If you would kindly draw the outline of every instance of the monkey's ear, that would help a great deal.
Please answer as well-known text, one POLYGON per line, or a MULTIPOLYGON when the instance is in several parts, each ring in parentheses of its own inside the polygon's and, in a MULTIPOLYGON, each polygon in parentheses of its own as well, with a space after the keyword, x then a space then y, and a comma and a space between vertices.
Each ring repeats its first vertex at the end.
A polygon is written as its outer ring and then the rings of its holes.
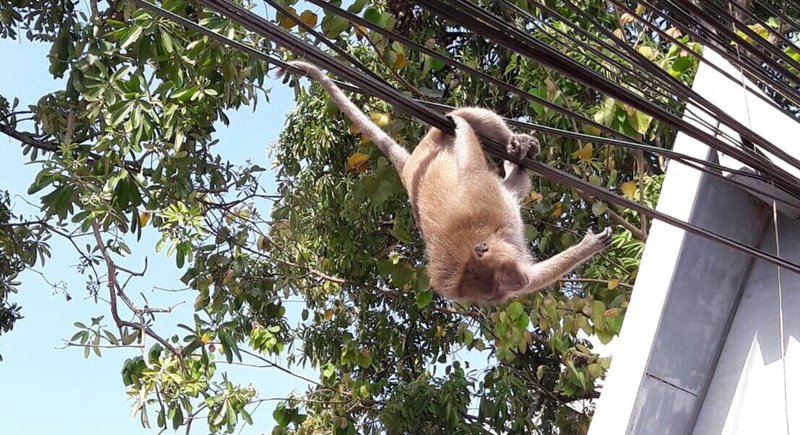
POLYGON ((482 242, 475 245, 474 250, 478 258, 482 258, 485 253, 489 251, 489 247, 488 246, 485 242, 482 242))

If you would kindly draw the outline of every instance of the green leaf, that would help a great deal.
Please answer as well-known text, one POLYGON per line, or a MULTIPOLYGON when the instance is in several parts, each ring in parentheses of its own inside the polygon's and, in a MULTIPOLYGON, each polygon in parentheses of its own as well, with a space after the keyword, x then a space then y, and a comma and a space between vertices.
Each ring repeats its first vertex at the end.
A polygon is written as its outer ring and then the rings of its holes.
POLYGON ((349 29, 350 25, 350 22, 343 18, 335 15, 331 15, 323 18, 321 25, 321 29, 326 37, 333 39, 338 38, 341 33, 349 29))
POLYGON ((139 39, 143 31, 142 25, 135 24, 127 31, 124 37, 121 41, 120 47, 124 49, 139 39))
POLYGON ((608 208, 606 203, 601 201, 596 201, 592 206, 591 210, 592 210, 593 215, 597 216, 601 216, 602 215, 606 212, 608 208))
POLYGON ((519 318, 523 314, 524 310, 523 305, 518 302, 513 302, 507 307, 506 311, 511 319, 515 320, 519 318))
POLYGON ((426 307, 432 302, 433 298, 433 292, 430 290, 424 290, 416 293, 416 303, 417 307, 421 309, 426 307))
POLYGON ((355 0, 347 9, 347 11, 353 14, 357 14, 361 12, 362 8, 363 9, 367 2, 367 0, 355 0))

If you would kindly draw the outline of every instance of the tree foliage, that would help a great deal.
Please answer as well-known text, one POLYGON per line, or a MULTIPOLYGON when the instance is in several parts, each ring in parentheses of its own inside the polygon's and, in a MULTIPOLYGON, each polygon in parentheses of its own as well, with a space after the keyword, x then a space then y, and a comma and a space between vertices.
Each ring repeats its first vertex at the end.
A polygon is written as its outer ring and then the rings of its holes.
MULTIPOLYGON (((350 127, 317 85, 295 83, 297 106, 274 148, 276 193, 266 193, 259 177, 264 167, 231 165, 215 137, 214 122, 227 123, 226 112, 263 100, 267 65, 174 23, 137 9, 131 1, 90 2, 85 10, 70 1, 17 1, 0 4, 0 35, 50 43, 50 74, 67 79, 65 87, 23 107, 10 95, 0 96, 0 132, 20 142, 20 150, 41 168, 28 190, 41 196, 41 215, 27 222, 15 214, 6 195, 0 197, 0 332, 8 332, 21 314, 12 297, 21 287, 17 274, 49 258, 49 237, 92 236, 88 248, 75 243, 80 271, 87 276, 87 292, 109 302, 89 323, 76 322, 70 343, 100 357, 103 346, 140 346, 145 353, 131 351, 121 373, 143 425, 156 428, 189 426, 205 416, 210 433, 234 431, 262 399, 275 395, 230 382, 215 361, 260 361, 274 367, 271 356, 286 356, 287 371, 304 364, 320 371, 304 395, 286 398, 274 409, 275 433, 583 433, 589 424, 593 400, 610 360, 593 352, 592 341, 606 343, 619 333, 648 226, 636 213, 618 209, 538 176, 522 211, 534 255, 545 258, 577 242, 590 224, 622 224, 609 251, 550 289, 493 309, 451 304, 432 293, 426 277, 424 251, 400 180, 379 151, 350 127), (180 324, 181 334, 163 337, 158 331, 176 323, 165 311, 131 299, 125 291, 128 280, 140 274, 119 266, 119 258, 138 255, 134 242, 146 230, 160 233, 158 245, 185 273, 182 280, 193 289, 194 324, 180 324), (286 316, 286 299, 303 299, 301 318, 286 316), (274 200, 270 216, 261 216, 255 205, 274 200)), ((349 10, 451 57, 630 136, 668 145, 675 134, 644 114, 568 80, 530 60, 453 27, 403 1, 356 0, 349 10)), ((388 81, 413 96, 457 106, 474 105, 492 108, 504 116, 592 134, 600 132, 542 106, 519 98, 334 15, 291 8, 291 13, 318 29, 388 81)), ((540 160, 653 207, 660 187, 661 162, 599 143, 544 136, 540 160)), ((689 84, 697 65, 694 58, 596 0, 586 2, 598 20, 670 74, 689 84)), ((159 4, 210 29, 280 57, 271 43, 186 0, 165 0, 159 4)), ((412 147, 426 128, 383 102, 353 95, 353 99, 400 142, 412 147)), ((509 21, 543 38, 581 36, 561 22, 542 29, 500 8, 509 21)), ((288 15, 270 14, 278 24, 314 43, 288 15)), ((577 46, 566 53, 584 62, 588 55, 577 46)), ((565 10, 559 10, 586 30, 592 26, 565 10)), ((518 7, 538 16, 534 5, 517 0, 518 7)))

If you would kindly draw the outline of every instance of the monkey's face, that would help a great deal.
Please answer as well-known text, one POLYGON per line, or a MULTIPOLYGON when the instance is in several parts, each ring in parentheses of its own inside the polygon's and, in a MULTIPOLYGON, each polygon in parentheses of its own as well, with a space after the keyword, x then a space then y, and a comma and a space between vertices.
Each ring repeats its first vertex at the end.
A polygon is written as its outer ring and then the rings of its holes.
POLYGON ((501 240, 488 240, 475 244, 472 248, 469 259, 466 264, 460 287, 460 293, 463 299, 481 303, 500 303, 512 296, 515 292, 524 288, 529 283, 520 262, 521 256, 514 246, 501 240))

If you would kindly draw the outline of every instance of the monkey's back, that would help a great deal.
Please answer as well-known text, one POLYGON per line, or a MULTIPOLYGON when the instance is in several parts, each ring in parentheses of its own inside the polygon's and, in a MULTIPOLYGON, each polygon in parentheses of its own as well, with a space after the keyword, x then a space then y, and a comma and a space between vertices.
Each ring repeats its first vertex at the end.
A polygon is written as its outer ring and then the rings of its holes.
MULTIPOLYGON (((406 163, 402 175, 419 226, 422 231, 431 264, 429 270, 434 273, 438 271, 449 276, 460 274, 459 268, 466 260, 475 244, 485 239, 488 234, 496 233, 509 223, 520 221, 519 210, 512 196, 502 187, 500 178, 490 167, 481 153, 482 165, 474 165, 468 171, 460 166, 454 145, 454 138, 433 128, 415 149, 406 163)), ((437 277, 431 276, 432 280, 438 281, 437 277)))

